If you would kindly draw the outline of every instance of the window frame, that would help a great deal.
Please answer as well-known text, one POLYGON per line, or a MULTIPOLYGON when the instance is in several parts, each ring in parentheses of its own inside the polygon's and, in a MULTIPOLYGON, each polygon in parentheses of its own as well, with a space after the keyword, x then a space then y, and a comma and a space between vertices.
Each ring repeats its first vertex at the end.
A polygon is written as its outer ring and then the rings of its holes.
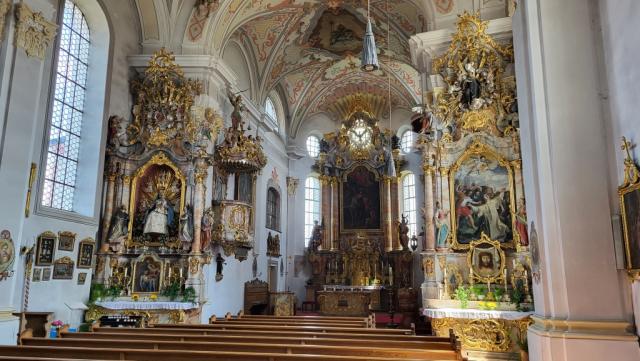
POLYGON ((402 214, 407 216, 408 220, 409 233, 408 236, 411 237, 418 234, 417 198, 416 179, 415 173, 409 172, 402 176, 400 184, 401 184, 402 204, 402 214), (407 184, 409 179, 411 179, 411 184, 407 184), (410 193, 412 188, 412 194, 410 193))
POLYGON ((281 214, 280 207, 281 209, 281 200, 280 193, 274 186, 269 186, 267 190, 266 205, 265 223, 265 227, 276 232, 280 232, 281 214), (272 195, 273 200, 270 199, 272 195))
POLYGON ((322 214, 322 208, 321 206, 322 202, 321 183, 319 178, 315 175, 310 175, 305 179, 304 192, 304 245, 306 249, 309 245, 310 239, 313 231, 314 221, 321 222, 322 214), (308 190, 317 190, 317 200, 315 197, 307 198, 308 190), (311 179, 317 187, 309 187, 308 183, 311 179), (313 208, 310 212, 307 206, 311 203, 313 208), (307 215, 311 215, 310 223, 307 223, 307 215))
POLYGON ((404 130, 406 131, 401 132, 400 139, 400 147, 401 151, 405 154, 411 153, 414 149, 416 140, 414 133, 411 129, 404 130), (408 145, 406 150, 405 148, 405 144, 404 140, 406 134, 410 134, 411 138, 411 144, 408 145))
POLYGON ((320 152, 320 139, 317 135, 313 134, 311 134, 306 138, 305 143, 305 148, 308 156, 315 159, 319 156, 320 152), (316 144, 316 150, 315 155, 311 154, 311 152, 309 148, 309 140, 314 137, 316 144))
MULTIPOLYGON (((48 47, 42 79, 41 93, 46 96, 43 102, 43 112, 39 115, 44 119, 36 131, 42 136, 40 145, 33 149, 39 155, 32 203, 34 215, 91 226, 99 225, 102 206, 103 182, 102 172, 105 162, 105 150, 103 146, 107 131, 108 106, 110 90, 113 43, 111 26, 101 3, 90 0, 70 0, 82 11, 90 32, 90 40, 83 121, 83 135, 80 145, 80 151, 76 179, 87 179, 88 182, 76 182, 76 191, 74 199, 74 211, 69 211, 42 205, 49 140, 52 122, 53 106, 60 44, 62 31, 57 31, 52 47, 48 47), (87 107, 88 103, 96 106, 87 107), (84 132, 85 125, 88 132, 84 132)), ((62 26, 66 0, 57 1, 56 25, 62 26)))

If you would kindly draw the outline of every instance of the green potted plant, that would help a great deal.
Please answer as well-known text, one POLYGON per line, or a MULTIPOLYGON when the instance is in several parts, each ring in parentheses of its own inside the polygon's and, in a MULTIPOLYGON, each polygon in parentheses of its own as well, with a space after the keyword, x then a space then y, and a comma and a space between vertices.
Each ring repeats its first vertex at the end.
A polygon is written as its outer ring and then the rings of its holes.
POLYGON ((182 301, 185 302, 189 302, 194 303, 196 299, 196 290, 192 287, 186 287, 182 293, 182 301))
POLYGON ((164 288, 161 293, 161 296, 166 297, 170 300, 173 301, 177 298, 180 293, 180 287, 181 289, 180 283, 176 282, 172 282, 172 283, 164 288))
POLYGON ((470 291, 467 287, 463 285, 464 286, 459 286, 455 291, 455 298, 460 301, 460 307, 464 309, 468 308, 468 304, 470 295, 470 291))

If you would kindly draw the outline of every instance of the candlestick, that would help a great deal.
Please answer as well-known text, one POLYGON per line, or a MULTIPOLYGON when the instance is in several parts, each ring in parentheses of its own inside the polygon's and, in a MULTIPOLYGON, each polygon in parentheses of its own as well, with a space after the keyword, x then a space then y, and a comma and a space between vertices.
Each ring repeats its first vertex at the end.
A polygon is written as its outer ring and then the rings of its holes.
POLYGON ((505 267, 504 272, 504 285, 505 291, 506 293, 507 285, 507 270, 505 267))

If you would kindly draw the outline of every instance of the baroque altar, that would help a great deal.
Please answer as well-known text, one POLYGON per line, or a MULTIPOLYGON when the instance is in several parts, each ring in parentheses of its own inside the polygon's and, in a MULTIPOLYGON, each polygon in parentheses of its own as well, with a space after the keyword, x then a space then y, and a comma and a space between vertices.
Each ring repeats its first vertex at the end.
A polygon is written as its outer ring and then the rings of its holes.
MULTIPOLYGON (((398 309, 399 302, 397 298, 400 289, 410 289, 412 285, 411 271, 413 258, 409 243, 407 220, 399 211, 398 196, 398 179, 404 160, 398 148, 397 137, 390 132, 379 127, 373 112, 364 100, 356 97, 341 127, 336 132, 325 134, 320 143, 320 152, 313 169, 320 178, 322 202, 321 217, 312 230, 306 257, 311 266, 313 276, 307 283, 307 289, 313 292, 321 313, 329 315, 367 315, 369 310, 398 309)), ((413 310, 418 307, 413 300, 413 310)))
POLYGON ((422 256, 422 265, 425 280, 422 286, 423 315, 431 321, 432 328, 437 335, 448 335, 451 329, 460 338, 464 353, 503 353, 502 357, 512 358, 526 340, 526 330, 530 322, 530 312, 533 308, 533 297, 530 285, 535 272, 535 263, 531 252, 536 243, 535 235, 529 236, 521 164, 517 98, 510 24, 494 36, 488 34, 489 23, 480 19, 479 15, 465 13, 458 18, 457 29, 449 44, 429 44, 433 48, 444 48, 431 62, 433 75, 429 79, 428 103, 423 106, 422 121, 413 128, 419 133, 419 145, 422 149, 425 180, 425 235, 422 256))
POLYGON ((224 122, 214 109, 197 105, 195 100, 205 98, 201 81, 187 78, 171 53, 162 49, 152 56, 147 66, 130 84, 134 102, 131 119, 115 115, 110 118, 105 176, 103 218, 100 230, 101 244, 97 259, 92 295, 93 305, 86 315, 86 320, 95 321, 101 316, 119 312, 129 315, 140 315, 161 322, 200 322, 204 280, 203 267, 214 258, 218 245, 233 252, 235 246, 249 248, 253 247, 250 229, 253 204, 241 204, 241 215, 216 208, 207 200, 206 181, 234 170, 234 162, 243 165, 242 171, 259 170, 265 163, 253 162, 253 168, 246 169, 247 160, 264 160, 259 140, 245 136, 242 127, 240 109, 232 114, 232 127, 224 131, 224 142, 217 144, 224 122), (230 236, 224 229, 223 224, 235 224, 234 233, 230 236), (229 239, 242 243, 224 247, 229 239), (190 305, 176 308, 177 304, 190 305))

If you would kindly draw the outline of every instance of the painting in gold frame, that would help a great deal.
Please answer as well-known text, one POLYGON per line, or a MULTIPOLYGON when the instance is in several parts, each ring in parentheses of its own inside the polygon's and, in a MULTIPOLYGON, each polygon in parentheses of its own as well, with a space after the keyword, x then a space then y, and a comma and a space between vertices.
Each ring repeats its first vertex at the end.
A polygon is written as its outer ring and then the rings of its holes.
POLYGON ((621 211, 621 219, 625 251, 625 264, 627 269, 637 275, 640 273, 640 170, 635 163, 631 154, 632 145, 623 136, 622 141, 622 149, 625 153, 624 168, 624 180, 618 191, 621 211))
POLYGON ((380 231, 382 222, 381 218, 382 199, 381 194, 382 184, 376 172, 363 165, 358 165, 345 174, 344 180, 340 183, 341 191, 341 206, 340 211, 341 219, 340 226, 342 231, 380 231))
POLYGON ((56 279, 67 280, 73 279, 74 267, 74 261, 70 258, 65 256, 55 261, 53 268, 52 279, 56 279))
POLYGON ((158 294, 163 285, 164 264, 160 258, 154 253, 142 254, 134 261, 132 283, 131 287, 134 293, 145 295, 158 294))
POLYGON ((86 238, 79 243, 78 251, 77 266, 80 269, 91 268, 93 255, 95 246, 95 241, 90 238, 86 238))
POLYGON ((467 254, 467 263, 470 271, 469 278, 480 283, 496 283, 500 281, 504 281, 504 271, 506 264, 506 257, 504 252, 501 248, 500 242, 490 239, 487 235, 483 233, 480 239, 471 242, 469 250, 467 254))
POLYGON ((54 232, 47 231, 40 234, 37 239, 36 254, 35 262, 36 266, 49 266, 53 264, 53 260, 55 255, 55 244, 57 236, 54 232))
POLYGON ((456 250, 467 250, 473 240, 479 239, 484 232, 491 239, 498 241, 501 247, 512 248, 517 240, 516 230, 514 172, 510 163, 486 144, 475 140, 452 166, 449 172, 449 184, 451 211, 451 240, 452 248, 456 250))
POLYGON ((76 233, 71 232, 67 231, 60 231, 62 232, 58 232, 58 250, 73 252, 75 243, 76 237, 76 233))

